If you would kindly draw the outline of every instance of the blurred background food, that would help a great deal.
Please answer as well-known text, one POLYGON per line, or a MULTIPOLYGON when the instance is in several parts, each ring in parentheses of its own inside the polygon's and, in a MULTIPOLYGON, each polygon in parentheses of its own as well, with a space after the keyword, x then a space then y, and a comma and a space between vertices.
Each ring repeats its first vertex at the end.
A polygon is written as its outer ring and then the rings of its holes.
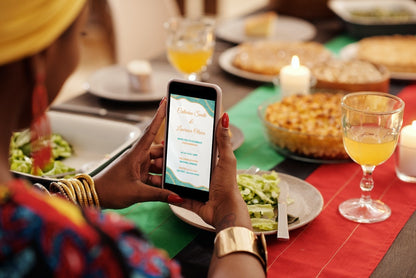
POLYGON ((316 88, 337 89, 347 91, 376 91, 387 92, 389 91, 390 73, 385 66, 358 59, 344 60, 333 58, 315 65, 311 69, 313 75, 316 79, 316 88))
POLYGON ((416 73, 416 37, 413 35, 395 35, 391 36, 379 36, 364 38, 358 42, 357 58, 386 66, 390 71, 399 72, 405 72, 416 73))
POLYGON ((260 37, 267 38, 273 33, 274 29, 274 21, 279 17, 276 13, 272 11, 261 13, 249 16, 244 20, 244 28, 246 36, 260 37))

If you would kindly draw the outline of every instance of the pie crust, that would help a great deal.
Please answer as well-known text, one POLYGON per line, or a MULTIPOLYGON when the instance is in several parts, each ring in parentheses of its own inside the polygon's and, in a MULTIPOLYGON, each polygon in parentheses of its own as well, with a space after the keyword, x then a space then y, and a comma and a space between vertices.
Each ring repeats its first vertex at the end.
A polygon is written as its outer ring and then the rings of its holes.
POLYGON ((361 39, 358 43, 357 58, 372 62, 372 63, 384 65, 392 72, 399 72, 416 73, 416 37, 411 35, 394 35, 392 36, 378 36, 361 39))
POLYGON ((242 70, 254 73, 266 75, 278 75, 282 67, 290 64, 293 56, 298 55, 301 64, 311 68, 316 64, 325 61, 332 57, 332 54, 322 44, 315 42, 293 42, 271 41, 261 40, 263 41, 247 42, 239 45, 237 49, 237 53, 234 57, 232 62, 234 66, 242 70))

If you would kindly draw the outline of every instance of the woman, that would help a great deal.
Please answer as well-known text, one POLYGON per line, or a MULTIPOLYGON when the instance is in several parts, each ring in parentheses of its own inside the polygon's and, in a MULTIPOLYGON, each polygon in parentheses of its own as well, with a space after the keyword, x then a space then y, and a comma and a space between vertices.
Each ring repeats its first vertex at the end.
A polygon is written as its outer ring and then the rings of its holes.
MULTIPOLYGON (((66 200, 75 201, 71 196, 75 191, 60 191, 63 187, 56 185, 59 197, 42 193, 18 179, 14 179, 9 170, 8 155, 10 137, 14 131, 31 126, 33 151, 39 166, 48 161, 49 148, 36 139, 48 136, 50 129, 45 113, 47 106, 56 96, 65 80, 75 68, 79 59, 80 36, 87 14, 84 0, 2 0, 0 4, 0 17, 2 21, 0 28, 0 121, 1 125, 0 148, 0 276, 47 276, 74 277, 78 276, 119 277, 127 276, 180 277, 180 270, 176 263, 168 258, 165 253, 152 247, 132 224, 113 214, 103 214, 97 209, 79 207, 66 200)), ((226 244, 232 232, 239 231, 240 238, 250 232, 251 225, 246 206, 239 193, 236 183, 236 162, 232 152, 228 130, 229 122, 227 114, 223 115, 216 133, 219 151, 219 160, 213 174, 209 201, 205 203, 184 199, 169 191, 157 188, 161 183, 160 176, 148 174, 161 172, 163 145, 152 146, 152 142, 165 116, 167 100, 163 99, 153 120, 137 143, 92 180, 85 175, 79 187, 97 194, 92 198, 84 198, 84 204, 93 204, 108 208, 122 208, 141 201, 160 201, 176 204, 194 211, 215 227, 218 234, 218 242, 210 265, 209 276, 237 277, 262 277, 264 273, 258 256, 249 250, 228 248, 226 244)), ((245 238, 253 246, 255 239, 245 238)))

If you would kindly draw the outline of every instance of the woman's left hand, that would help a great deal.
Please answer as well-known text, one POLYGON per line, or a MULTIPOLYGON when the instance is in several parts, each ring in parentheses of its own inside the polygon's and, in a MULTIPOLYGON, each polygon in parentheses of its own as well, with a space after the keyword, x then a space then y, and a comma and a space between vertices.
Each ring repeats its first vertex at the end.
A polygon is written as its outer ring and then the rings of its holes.
POLYGON ((165 117, 166 109, 166 98, 161 101, 157 112, 149 126, 145 130, 143 135, 137 143, 97 175, 94 179, 101 206, 105 208, 123 208, 131 205, 137 202, 150 201, 161 201, 165 202, 177 200, 178 196, 170 191, 159 188, 161 184, 161 173, 163 161, 163 145, 152 145, 155 137, 165 117), (158 175, 150 174, 153 173, 158 175))

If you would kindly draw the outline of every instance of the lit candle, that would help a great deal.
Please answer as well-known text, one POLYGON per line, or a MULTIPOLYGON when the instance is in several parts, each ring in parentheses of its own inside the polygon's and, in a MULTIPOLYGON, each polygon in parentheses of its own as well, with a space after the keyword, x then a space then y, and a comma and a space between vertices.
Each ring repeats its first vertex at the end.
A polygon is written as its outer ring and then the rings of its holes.
POLYGON ((410 177, 416 178, 416 120, 411 123, 413 124, 403 127, 400 136, 399 152, 398 163, 398 170, 403 174, 410 177))
POLYGON ((294 55, 292 58, 291 65, 284 66, 280 71, 279 80, 283 96, 288 96, 294 94, 309 94, 311 74, 308 68, 300 64, 298 56, 294 55))

